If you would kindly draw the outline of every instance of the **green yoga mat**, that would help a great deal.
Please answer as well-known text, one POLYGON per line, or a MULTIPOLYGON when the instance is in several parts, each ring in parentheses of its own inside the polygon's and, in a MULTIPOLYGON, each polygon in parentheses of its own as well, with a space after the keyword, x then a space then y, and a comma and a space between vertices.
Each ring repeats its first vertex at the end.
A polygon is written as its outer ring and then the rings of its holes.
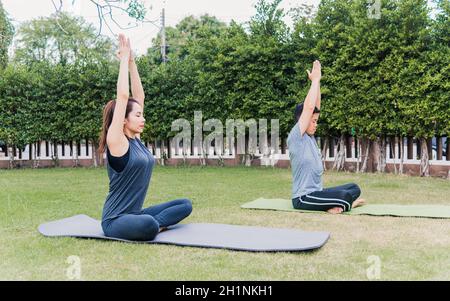
MULTIPOLYGON (((352 211, 343 213, 349 215, 365 215, 388 216, 411 217, 442 218, 450 218, 450 206, 442 205, 402 205, 380 204, 369 204, 350 210, 352 211)), ((242 205, 241 208, 248 209, 261 209, 272 210, 289 211, 311 213, 327 213, 322 211, 314 211, 294 209, 291 200, 281 199, 268 199, 260 198, 242 205)))

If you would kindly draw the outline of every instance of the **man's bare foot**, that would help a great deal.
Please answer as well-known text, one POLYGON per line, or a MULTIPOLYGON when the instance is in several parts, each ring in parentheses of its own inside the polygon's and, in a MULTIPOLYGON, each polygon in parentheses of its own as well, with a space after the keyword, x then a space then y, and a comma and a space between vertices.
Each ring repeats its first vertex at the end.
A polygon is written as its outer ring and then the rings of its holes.
POLYGON ((339 214, 343 212, 343 209, 340 207, 336 207, 332 208, 326 211, 329 213, 332 214, 339 214))
POLYGON ((167 230, 167 227, 160 227, 159 230, 159 232, 162 232, 167 230))
POLYGON ((365 199, 360 198, 356 200, 355 200, 352 205, 352 208, 355 208, 365 205, 366 202, 365 199))

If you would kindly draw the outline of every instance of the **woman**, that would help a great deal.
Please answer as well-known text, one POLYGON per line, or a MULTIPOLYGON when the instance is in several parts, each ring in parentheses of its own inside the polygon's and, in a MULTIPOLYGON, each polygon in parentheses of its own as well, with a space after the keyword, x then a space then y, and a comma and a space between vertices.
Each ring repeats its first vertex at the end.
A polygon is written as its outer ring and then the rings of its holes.
POLYGON ((118 57, 120 61, 120 67, 117 85, 117 100, 111 100, 105 106, 103 112, 103 126, 100 141, 100 153, 107 152, 107 168, 109 179, 109 192, 104 205, 102 217, 102 227, 106 236, 114 237, 129 240, 140 240, 145 241, 154 239, 159 232, 169 226, 178 223, 189 215, 192 210, 191 202, 187 199, 179 199, 143 209, 142 208, 150 181, 155 160, 150 152, 139 139, 144 127, 144 93, 134 58, 132 54, 129 39, 125 39, 125 35, 119 34, 119 48, 118 57), (131 82, 132 98, 129 98, 128 72, 130 72, 131 82))
POLYGON ((293 177, 292 196, 293 208, 307 210, 326 211, 333 214, 338 214, 355 208, 364 204, 366 200, 359 198, 361 191, 357 184, 352 183, 335 187, 323 189, 321 177, 323 173, 323 169, 320 151, 314 136, 317 126, 320 110, 320 103, 321 99, 320 92, 321 67, 320 62, 316 60, 313 64, 313 68, 311 72, 308 70, 308 76, 312 83, 304 103, 297 105, 295 112, 295 118, 296 124, 289 133, 287 141, 293 177))

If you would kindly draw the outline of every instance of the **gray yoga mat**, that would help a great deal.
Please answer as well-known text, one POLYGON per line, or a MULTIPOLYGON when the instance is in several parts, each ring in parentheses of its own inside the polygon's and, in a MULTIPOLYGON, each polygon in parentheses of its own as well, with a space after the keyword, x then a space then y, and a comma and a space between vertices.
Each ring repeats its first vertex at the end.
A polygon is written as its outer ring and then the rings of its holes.
POLYGON ((137 243, 168 244, 183 246, 214 248, 220 248, 244 251, 262 251, 266 252, 289 251, 302 251, 311 250, 319 248, 325 244, 331 235, 327 232, 309 232, 291 229, 274 228, 250 226, 245 226, 221 224, 203 223, 180 224, 169 227, 169 229, 158 234, 154 240, 150 241, 129 241, 105 236, 102 230, 100 221, 92 218, 86 215, 78 215, 42 224, 38 227, 39 232, 45 236, 63 236, 114 240, 137 243))

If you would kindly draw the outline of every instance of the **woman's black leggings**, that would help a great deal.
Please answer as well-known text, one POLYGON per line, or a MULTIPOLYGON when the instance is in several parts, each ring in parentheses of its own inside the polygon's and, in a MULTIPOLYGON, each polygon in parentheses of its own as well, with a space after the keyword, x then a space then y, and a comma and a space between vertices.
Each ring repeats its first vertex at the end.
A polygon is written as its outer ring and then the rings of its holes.
POLYGON ((292 199, 292 202, 295 209, 309 210, 320 211, 326 211, 332 208, 337 207, 341 207, 345 211, 350 211, 352 207, 353 202, 361 195, 361 191, 358 185, 353 183, 343 185, 324 189, 321 191, 316 191, 300 197, 292 199))
POLYGON ((159 232, 160 227, 165 227, 176 224, 188 216, 192 210, 192 205, 190 200, 186 199, 178 199, 171 201, 146 208, 137 214, 126 214, 114 219, 111 221, 102 225, 106 236, 130 240, 137 240, 144 241, 153 240, 159 232))

